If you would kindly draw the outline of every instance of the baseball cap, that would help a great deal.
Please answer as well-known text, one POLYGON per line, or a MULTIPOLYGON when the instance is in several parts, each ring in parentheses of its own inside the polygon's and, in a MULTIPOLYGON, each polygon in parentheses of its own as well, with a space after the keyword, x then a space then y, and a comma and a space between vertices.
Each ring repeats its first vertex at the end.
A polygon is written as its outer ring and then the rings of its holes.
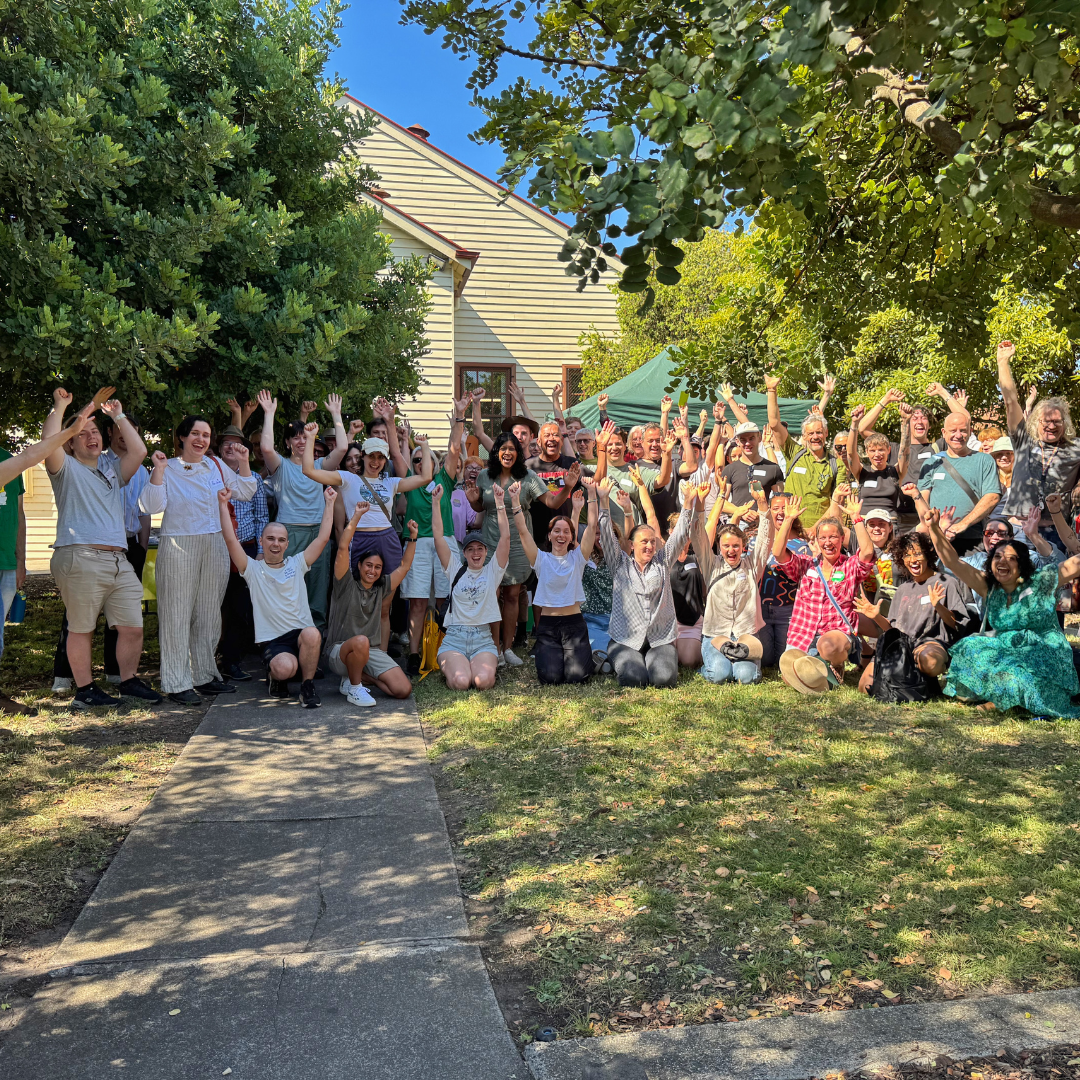
POLYGON ((368 438, 363 442, 362 451, 363 454, 380 453, 389 458, 389 446, 385 439, 377 438, 368 438))
POLYGON ((474 530, 467 533, 462 544, 462 551, 474 542, 481 543, 486 549, 488 546, 487 542, 480 530, 474 530))
POLYGON ((735 429, 734 433, 736 437, 743 434, 752 433, 760 434, 760 429, 756 423, 750 421, 746 421, 739 424, 735 429))
POLYGON ((892 524, 893 520, 891 512, 883 508, 873 508, 864 515, 864 521, 875 520, 882 520, 892 524))
POLYGON ((991 448, 991 454, 1007 451, 1014 452, 1014 447, 1011 438, 1007 436, 1002 436, 995 440, 991 448))

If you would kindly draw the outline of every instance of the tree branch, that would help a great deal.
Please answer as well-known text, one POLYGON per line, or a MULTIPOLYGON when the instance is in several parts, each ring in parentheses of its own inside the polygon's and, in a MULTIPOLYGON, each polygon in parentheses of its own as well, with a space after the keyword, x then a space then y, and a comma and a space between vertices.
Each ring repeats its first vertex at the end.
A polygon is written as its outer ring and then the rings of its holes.
POLYGON ((614 73, 638 75, 645 75, 647 70, 605 63, 600 61, 551 56, 518 49, 505 44, 487 39, 484 43, 500 52, 527 59, 540 61, 546 64, 598 69, 614 73))
MULTIPOLYGON (((897 110, 903 122, 922 132, 940 153, 948 157, 956 156, 964 141, 956 127, 943 117, 932 113, 932 108, 926 96, 926 89, 922 85, 909 82, 903 77, 885 69, 869 69, 885 80, 872 91, 873 100, 890 102, 897 110)), ((1031 201, 1030 210, 1033 220, 1058 228, 1080 229, 1080 197, 1059 195, 1038 189, 1030 189, 1031 201)))

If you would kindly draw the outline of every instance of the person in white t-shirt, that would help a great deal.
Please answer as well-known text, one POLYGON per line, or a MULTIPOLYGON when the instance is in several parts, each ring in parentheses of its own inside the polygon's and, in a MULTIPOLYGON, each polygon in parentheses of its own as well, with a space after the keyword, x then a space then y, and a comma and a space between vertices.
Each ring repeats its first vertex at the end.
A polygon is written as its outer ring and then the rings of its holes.
MULTIPOLYGON (((313 454, 313 432, 317 433, 317 425, 307 425, 308 441, 304 451, 303 469, 304 475, 322 484, 341 488, 346 521, 350 520, 357 503, 362 501, 371 504, 365 514, 363 527, 358 527, 353 536, 349 568, 355 570, 361 553, 376 550, 382 556, 383 576, 389 576, 395 573, 401 564, 403 547, 401 538, 393 527, 392 517, 394 497, 430 483, 432 475, 432 457, 427 451, 426 437, 418 434, 417 442, 424 450, 421 475, 405 475, 407 466, 395 442, 393 446, 380 438, 367 438, 362 445, 363 467, 360 474, 339 470, 316 469, 313 454), (385 477, 381 475, 391 453, 400 472, 398 476, 385 477)), ((381 651, 386 652, 390 635, 389 614, 393 591, 385 596, 381 619, 382 634, 381 651)))
POLYGON ((536 641, 534 652, 538 681, 547 684, 579 683, 586 680, 594 670, 588 627, 580 608, 585 599, 582 578, 596 540, 599 511, 595 481, 587 477, 582 480, 589 492, 589 509, 587 523, 579 545, 575 545, 579 518, 586 498, 580 488, 572 495, 572 512, 569 518, 564 515, 553 517, 548 528, 549 552, 538 549, 526 526, 520 502, 520 484, 511 484, 510 491, 515 525, 525 554, 536 574, 538 582, 533 602, 543 610, 536 627, 536 641))
POLYGON ((317 537, 302 551, 286 557, 289 541, 287 526, 276 522, 267 523, 262 532, 263 561, 250 558, 236 537, 229 511, 230 489, 222 488, 218 494, 222 535, 233 563, 246 582, 251 597, 256 643, 261 647, 268 674, 268 688, 271 696, 288 697, 288 681, 300 673, 301 683, 299 701, 306 708, 317 708, 322 704, 313 682, 321 649, 321 633, 315 626, 308 601, 305 577, 326 546, 333 526, 333 506, 338 494, 333 487, 324 491, 324 509, 317 537))
POLYGON ((432 492, 432 530, 435 549, 451 587, 448 607, 444 617, 445 636, 438 651, 438 661, 448 687, 455 690, 488 689, 494 685, 499 656, 490 627, 502 620, 498 594, 510 557, 510 534, 503 488, 494 482, 491 489, 498 521, 499 539, 490 560, 487 542, 482 531, 467 532, 463 542, 461 558, 448 544, 444 534, 441 510, 442 485, 437 485, 432 492))

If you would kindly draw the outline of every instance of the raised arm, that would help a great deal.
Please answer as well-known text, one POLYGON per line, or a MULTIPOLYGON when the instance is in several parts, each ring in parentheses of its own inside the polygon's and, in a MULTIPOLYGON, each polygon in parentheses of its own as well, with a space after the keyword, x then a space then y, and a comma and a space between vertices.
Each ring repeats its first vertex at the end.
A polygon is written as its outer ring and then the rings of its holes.
POLYGON ((510 555, 510 528, 505 499, 505 492, 499 484, 495 483, 491 486, 499 528, 499 540, 493 557, 497 566, 505 568, 508 564, 510 555))
POLYGON ((414 559, 418 532, 418 524, 415 520, 411 519, 406 522, 407 540, 402 556, 401 564, 389 577, 392 592, 398 588, 410 569, 414 559))
POLYGON ((337 470, 348 449, 347 439, 341 414, 342 402, 341 396, 337 394, 329 394, 324 404, 334 423, 335 449, 326 455, 323 461, 323 468, 327 470, 337 470))
POLYGON ((823 417, 828 402, 835 391, 836 385, 836 380, 833 376, 826 374, 823 380, 817 384, 821 394, 818 406, 823 417))
POLYGON ((313 565, 320 556, 323 550, 330 539, 334 522, 334 504, 339 495, 334 487, 327 487, 324 492, 324 508, 319 532, 304 551, 304 558, 309 567, 313 565))
POLYGON ((780 417, 777 394, 777 389, 781 380, 779 376, 766 375, 764 379, 767 399, 767 409, 768 423, 773 433, 774 442, 777 448, 782 450, 787 437, 780 417))
POLYGON ((353 537, 359 521, 370 509, 370 504, 365 501, 358 501, 350 518, 341 533, 338 542, 334 565, 334 579, 341 579, 350 573, 350 550, 353 537))
POLYGON ((579 462, 575 461, 567 470, 562 487, 554 491, 547 491, 539 498, 549 509, 556 509, 562 506, 578 483, 581 475, 581 467, 579 462))
POLYGON ((433 453, 429 447, 426 435, 419 434, 415 438, 415 442, 421 449, 421 475, 406 476, 399 481, 397 492, 401 494, 427 485, 431 482, 433 473, 433 453))
MULTIPOLYGON (((728 408, 730 408, 739 423, 743 423, 749 421, 749 415, 745 406, 737 402, 734 397, 734 389, 731 383, 725 382, 721 386, 721 395, 728 408)), ((714 405, 714 416, 715 416, 720 404, 714 405)), ((722 416, 716 418, 722 421, 724 416, 722 416)))
POLYGON ((787 501, 784 520, 773 537, 772 554, 778 564, 784 564, 788 562, 792 555, 787 549, 787 544, 794 524, 804 511, 801 497, 794 495, 787 501))
POLYGON ((680 477, 685 478, 693 474, 697 466, 693 465, 693 447, 690 441, 690 434, 686 423, 680 415, 672 423, 673 430, 683 447, 683 458, 678 470, 680 477))
POLYGON ((654 481, 654 490, 660 490, 666 487, 670 481, 672 473, 672 451, 676 441, 673 435, 663 434, 661 447, 662 453, 659 473, 654 481))
MULTIPOLYGON (((532 536, 528 531, 527 524, 525 520, 525 513, 520 504, 520 481, 515 481, 509 488, 514 522, 522 548, 530 565, 534 567, 537 557, 538 549, 532 536)), ((496 495, 496 503, 498 504, 499 499, 496 495)))
POLYGON ((1080 543, 1075 532, 1062 513, 1062 498, 1059 492, 1047 493, 1045 500, 1045 507, 1066 550, 1071 555, 1080 554, 1080 543))
POLYGON ((898 451, 897 470, 898 476, 902 479, 906 474, 910 459, 911 439, 910 424, 913 408, 901 402, 899 408, 901 419, 901 436, 898 451))
POLYGON ((594 479, 598 481, 605 479, 607 475, 607 446, 610 439, 615 430, 615 424, 608 419, 597 433, 596 438, 597 463, 594 473, 594 479))
POLYGON ((844 511, 853 524, 853 531, 858 547, 858 556, 864 562, 872 563, 874 560, 875 548, 861 517, 862 501, 853 497, 847 500, 844 507, 844 511))
MULTIPOLYGON (((592 478, 586 476, 582 482, 587 492, 588 504, 587 522, 580 544, 583 557, 586 562, 590 559, 597 541, 599 508, 598 498, 592 478)), ((585 498, 585 494, 579 490, 574 496, 575 508, 574 520, 576 534, 576 524, 580 516, 580 505, 578 505, 578 497, 585 498)))
POLYGON ((962 400, 959 395, 963 392, 959 390, 956 395, 952 394, 939 383, 933 382, 928 385, 926 392, 927 396, 937 397, 945 402, 950 411, 970 420, 970 414, 966 408, 965 403, 967 399, 964 393, 962 400))
POLYGON ((341 486, 342 482, 341 474, 338 470, 316 469, 314 463, 314 447, 315 439, 318 433, 318 424, 313 422, 305 425, 305 432, 306 436, 302 462, 302 470, 304 475, 320 484, 334 487, 341 486))
POLYGON ((125 484, 141 466, 147 455, 147 451, 144 441, 124 413, 120 401, 111 399, 102 405, 102 412, 111 418, 118 428, 125 441, 126 450, 120 459, 120 471, 125 484))
POLYGON ((229 502, 232 496, 232 491, 227 487, 221 487, 218 492, 219 514, 222 536, 225 541, 232 562, 242 575, 246 569, 248 562, 248 555, 238 540, 233 527, 230 513, 229 502))
POLYGON ((57 388, 53 393, 54 405, 43 424, 41 443, 47 443, 51 448, 45 453, 44 460, 48 471, 54 474, 62 468, 66 457, 63 448, 64 444, 85 426, 86 422, 101 405, 111 397, 115 387, 109 386, 98 391, 90 403, 81 410, 77 430, 73 430, 64 437, 59 437, 62 430, 64 413, 72 400, 72 395, 63 388, 57 388))
MULTIPOLYGON (((721 451, 721 457, 725 456, 720 449, 724 428, 726 423, 723 404, 717 403, 714 407, 714 424, 706 450, 705 459, 706 464, 711 471, 717 469, 716 460, 717 453, 721 451)), ((727 462, 722 460, 718 467, 722 469, 727 462)))
POLYGON ((397 430, 395 410, 393 404, 383 398, 377 402, 377 411, 373 412, 376 417, 385 420, 387 429, 390 454, 394 467, 394 472, 401 480, 398 490, 402 493, 420 485, 414 484, 409 487, 405 487, 405 482, 408 478, 409 466, 402 454, 397 430))
POLYGON ((32 467, 46 460, 49 454, 59 449, 62 453, 64 444, 80 432, 90 418, 93 403, 89 403, 76 417, 70 425, 32 444, 19 453, 0 463, 0 487, 4 486, 32 467))
POLYGON ((513 399, 516 403, 520 411, 520 415, 535 422, 535 418, 532 414, 526 401, 524 394, 520 388, 516 383, 511 382, 509 386, 509 391, 513 399))
POLYGON ((436 485, 431 494, 432 508, 431 512, 432 534, 436 554, 445 572, 448 568, 452 554, 451 550, 445 539, 441 505, 441 499, 443 495, 443 485, 436 485))
POLYGON ((756 503, 759 519, 754 549, 751 558, 751 565, 755 578, 759 583, 767 564, 775 531, 775 526, 772 516, 769 512, 768 501, 761 483, 755 480, 751 486, 751 493, 756 503))
POLYGON ((595 483, 601 509, 598 523, 601 546, 607 563, 613 573, 625 553, 616 536, 612 527, 608 502, 613 485, 610 479, 605 478, 595 483))
POLYGON ((481 409, 481 401, 484 395, 483 388, 477 387, 471 392, 472 402, 472 414, 473 432, 482 446, 490 452, 494 444, 493 439, 485 432, 481 409))
POLYGON ((940 515, 938 511, 928 509, 922 516, 922 521, 944 566, 973 591, 984 597, 988 592, 984 574, 962 560, 954 548, 940 528, 940 515))
POLYGON ((629 470, 629 476, 636 487, 643 514, 648 525, 656 531, 658 536, 662 535, 662 530, 656 516, 655 508, 646 484, 641 476, 638 466, 633 464, 629 470))
POLYGON ((877 403, 865 412, 859 426, 859 433, 864 434, 875 429, 877 422, 883 411, 890 403, 899 402, 904 398, 904 392, 890 388, 877 403))
POLYGON ((1007 423, 1010 432, 1016 429, 1024 420, 1024 411, 1019 401, 1017 389, 1011 368, 1011 363, 1016 351, 1015 345, 1008 340, 998 343, 996 356, 998 373, 998 380, 1005 406, 1007 423))
POLYGON ((847 462, 849 471, 854 478, 858 480, 863 470, 862 463, 858 453, 858 445, 860 433, 860 426, 859 422, 865 414, 865 405, 856 405, 852 412, 848 442, 847 462))
POLYGON ((280 469, 281 459, 274 447, 273 423, 278 405, 277 401, 266 388, 258 392, 257 399, 264 412, 263 425, 260 436, 260 447, 268 473, 272 475, 280 469))
MULTIPOLYGON (((660 403, 661 428, 662 434, 666 439, 669 429, 669 425, 670 413, 673 403, 670 395, 665 394, 660 403)), ((607 395, 600 395, 605 400, 601 408, 606 410, 607 399, 607 395)))

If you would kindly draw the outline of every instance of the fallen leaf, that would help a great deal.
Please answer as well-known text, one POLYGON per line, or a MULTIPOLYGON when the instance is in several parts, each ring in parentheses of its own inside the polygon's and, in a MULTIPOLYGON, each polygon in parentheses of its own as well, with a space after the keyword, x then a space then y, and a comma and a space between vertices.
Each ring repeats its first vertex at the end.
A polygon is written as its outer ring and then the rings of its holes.
POLYGON ((947 868, 946 873, 948 876, 952 876, 955 872, 956 868, 955 865, 951 865, 947 868))
POLYGON ((722 866, 717 868, 714 872, 716 876, 723 878, 730 876, 730 870, 726 867, 722 866))
POLYGON ((948 969, 944 967, 941 967, 938 972, 939 977, 945 980, 952 980, 952 972, 948 969))
POLYGON ((173 1016, 180 1014, 181 1010, 178 1008, 170 1011, 168 1015, 173 1016))
POLYGON ((868 920, 868 926, 874 929, 880 929, 885 928, 887 924, 885 923, 873 920, 868 920))
POLYGON ((550 933, 553 928, 551 923, 546 923, 539 928, 539 932, 545 935, 550 933))
POLYGON ((807 904, 812 905, 820 902, 820 898, 815 888, 811 886, 807 886, 807 904))
POLYGON ((954 913, 957 909, 957 905, 955 904, 950 905, 950 906, 940 909, 940 913, 948 915, 954 913))
POLYGON ((889 990, 883 987, 880 992, 886 998, 890 1000, 894 999, 899 996, 898 993, 889 990))

